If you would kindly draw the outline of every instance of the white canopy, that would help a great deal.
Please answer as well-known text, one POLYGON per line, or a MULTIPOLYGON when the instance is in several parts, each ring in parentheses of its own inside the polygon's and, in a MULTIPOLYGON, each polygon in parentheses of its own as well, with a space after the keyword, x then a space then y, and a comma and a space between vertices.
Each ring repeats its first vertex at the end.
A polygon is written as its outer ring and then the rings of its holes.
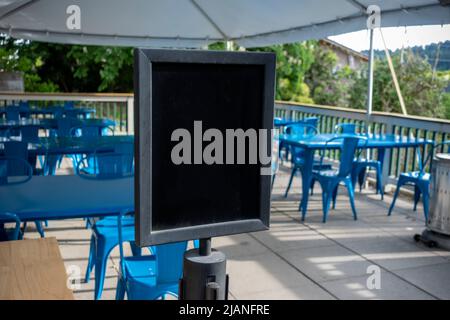
POLYGON ((62 0, 0 0, 0 32, 9 34, 14 37, 48 42, 151 47, 202 47, 212 42, 230 40, 244 47, 253 47, 315 39, 359 30, 366 29, 366 8, 370 5, 378 5, 381 9, 381 27, 439 24, 450 24, 450 0, 253 0, 62 0))

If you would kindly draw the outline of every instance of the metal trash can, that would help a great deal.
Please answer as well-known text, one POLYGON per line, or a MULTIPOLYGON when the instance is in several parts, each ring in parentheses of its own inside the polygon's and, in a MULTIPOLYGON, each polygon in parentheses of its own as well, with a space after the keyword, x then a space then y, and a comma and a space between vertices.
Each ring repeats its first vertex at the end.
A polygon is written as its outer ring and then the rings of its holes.
POLYGON ((430 191, 430 208, 429 217, 427 223, 428 228, 432 231, 450 236, 450 154, 437 154, 433 162, 430 191))
POLYGON ((427 222, 427 228, 423 231, 422 235, 415 235, 414 239, 417 241, 422 241, 430 247, 434 247, 438 246, 445 249, 450 250, 450 154, 437 154, 434 160, 431 173, 430 196, 430 205, 429 216, 427 222))

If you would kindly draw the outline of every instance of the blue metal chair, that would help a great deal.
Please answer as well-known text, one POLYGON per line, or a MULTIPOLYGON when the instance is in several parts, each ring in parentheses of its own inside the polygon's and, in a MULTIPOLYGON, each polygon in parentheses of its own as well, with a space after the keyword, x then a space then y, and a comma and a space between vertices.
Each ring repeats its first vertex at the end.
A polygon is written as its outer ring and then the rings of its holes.
POLYGON ((187 241, 155 246, 151 248, 152 255, 137 256, 125 257, 123 252, 122 217, 122 213, 118 217, 119 248, 120 254, 120 269, 116 292, 116 300, 123 300, 126 292, 128 300, 154 300, 159 298, 164 299, 165 295, 170 295, 178 297, 179 283, 182 274, 184 253, 187 248, 187 241))
MULTIPOLYGON (((94 155, 90 157, 86 157, 79 162, 76 171, 79 176, 90 179, 117 179, 134 175, 134 143, 121 143, 121 144, 102 146, 96 149, 94 155)), ((114 217, 107 217, 94 223, 89 219, 89 225, 92 225, 92 233, 90 245, 90 253, 85 278, 85 282, 89 281, 90 272, 95 268, 95 288, 94 296, 96 300, 101 298, 106 270, 107 260, 111 251, 119 242, 117 228, 117 219, 114 217)), ((134 217, 126 217, 123 222, 123 241, 129 241, 134 255, 140 256, 140 249, 134 245, 134 217)))
MULTIPOLYGON (((7 141, 3 143, 4 145, 4 153, 7 158, 21 159, 16 161, 16 164, 10 161, 8 174, 22 175, 27 176, 29 173, 27 168, 32 168, 31 175, 36 171, 34 167, 29 163, 28 148, 28 143, 23 141, 7 141), (28 165, 24 165, 25 162, 28 165)), ((42 238, 45 236, 41 221, 35 221, 36 228, 42 238)), ((26 221, 24 224, 24 231, 26 228, 26 221)))
MULTIPOLYGON (((371 168, 375 170, 376 174, 376 194, 380 193, 382 201, 384 198, 384 188, 382 182, 382 166, 381 161, 376 160, 367 158, 360 158, 354 160, 352 171, 352 182, 354 187, 358 181, 360 193, 362 191, 362 187, 364 184, 366 176, 366 169, 371 168)), ((335 131, 338 135, 339 133, 346 134, 357 134, 358 128, 359 128, 360 133, 364 130, 364 126, 359 125, 352 123, 340 123, 335 126, 335 131)))
POLYGON ((354 202, 354 189, 351 177, 352 168, 354 159, 359 157, 360 148, 356 156, 361 139, 367 144, 367 138, 359 135, 341 135, 332 138, 326 142, 325 149, 321 150, 321 157, 320 164, 322 162, 329 144, 334 142, 341 141, 340 148, 340 162, 338 170, 333 169, 319 170, 313 172, 313 177, 320 183, 322 190, 323 218, 323 222, 326 222, 330 206, 331 200, 333 200, 333 209, 335 205, 338 187, 342 181, 348 190, 349 197, 354 219, 357 220, 357 214, 354 202))
POLYGON ((425 171, 428 164, 429 164, 431 170, 433 160, 434 152, 439 146, 450 145, 450 139, 441 143, 433 145, 432 146, 429 151, 427 156, 424 160, 418 147, 417 155, 418 171, 409 172, 405 172, 401 173, 398 179, 396 191, 395 191, 392 202, 389 208, 388 216, 390 216, 394 207, 401 188, 404 185, 414 185, 414 205, 413 210, 416 211, 418 203, 422 194, 423 209, 426 222, 428 220, 429 208, 429 195, 430 181, 431 175, 425 171))
MULTIPOLYGON (((292 169, 289 181, 284 196, 287 197, 293 181, 293 179, 298 170, 302 174, 303 171, 304 161, 303 157, 304 153, 303 149, 299 147, 292 147, 291 145, 290 149, 292 160, 292 169)), ((317 128, 311 125, 302 122, 286 126, 285 129, 285 134, 292 135, 298 137, 310 137, 315 135, 319 133, 317 128)), ((316 160, 312 168, 316 170, 323 169, 331 169, 331 165, 327 164, 320 163, 316 160)), ((315 182, 314 178, 311 182, 311 192, 312 194, 315 182)))
POLYGON ((22 238, 22 233, 21 235, 20 228, 21 222, 17 215, 12 213, 0 213, 0 241, 4 241, 19 240, 22 238), (5 223, 15 223, 15 228, 11 231, 6 229, 5 227, 5 223))
MULTIPOLYGON (((32 178, 33 169, 28 162, 21 158, 13 157, 0 157, 0 185, 10 185, 26 183, 28 181, 32 178)), ((22 238, 22 234, 20 231, 20 219, 14 213, 0 213, 0 238, 3 240, 17 240, 22 238), (7 231, 4 226, 4 224, 9 222, 15 222, 15 227, 12 233, 7 231)))

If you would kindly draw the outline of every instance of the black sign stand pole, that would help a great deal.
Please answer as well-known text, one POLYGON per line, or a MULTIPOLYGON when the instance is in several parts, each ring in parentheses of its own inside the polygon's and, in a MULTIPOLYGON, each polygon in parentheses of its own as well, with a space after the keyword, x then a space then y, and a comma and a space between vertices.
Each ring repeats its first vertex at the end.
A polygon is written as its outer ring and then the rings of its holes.
POLYGON ((211 238, 200 239, 200 245, 198 249, 192 249, 186 252, 184 256, 183 277, 180 281, 179 296, 181 300, 228 300, 228 276, 226 273, 226 256, 221 252, 211 248, 211 238))

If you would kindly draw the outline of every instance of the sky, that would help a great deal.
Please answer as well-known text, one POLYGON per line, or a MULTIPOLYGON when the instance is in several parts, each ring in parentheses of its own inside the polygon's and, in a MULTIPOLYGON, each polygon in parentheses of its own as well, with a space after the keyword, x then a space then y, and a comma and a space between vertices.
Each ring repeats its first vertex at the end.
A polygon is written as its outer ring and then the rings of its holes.
MULTIPOLYGON (((386 42, 388 49, 395 50, 403 47, 418 46, 424 46, 432 43, 443 42, 450 39, 450 25, 438 26, 401 27, 382 28, 382 32, 386 42)), ((369 50, 369 34, 368 30, 361 30, 363 31, 354 32, 330 37, 328 38, 357 51, 369 50)), ((374 34, 374 49, 378 49, 383 50, 384 48, 378 29, 374 34)))

